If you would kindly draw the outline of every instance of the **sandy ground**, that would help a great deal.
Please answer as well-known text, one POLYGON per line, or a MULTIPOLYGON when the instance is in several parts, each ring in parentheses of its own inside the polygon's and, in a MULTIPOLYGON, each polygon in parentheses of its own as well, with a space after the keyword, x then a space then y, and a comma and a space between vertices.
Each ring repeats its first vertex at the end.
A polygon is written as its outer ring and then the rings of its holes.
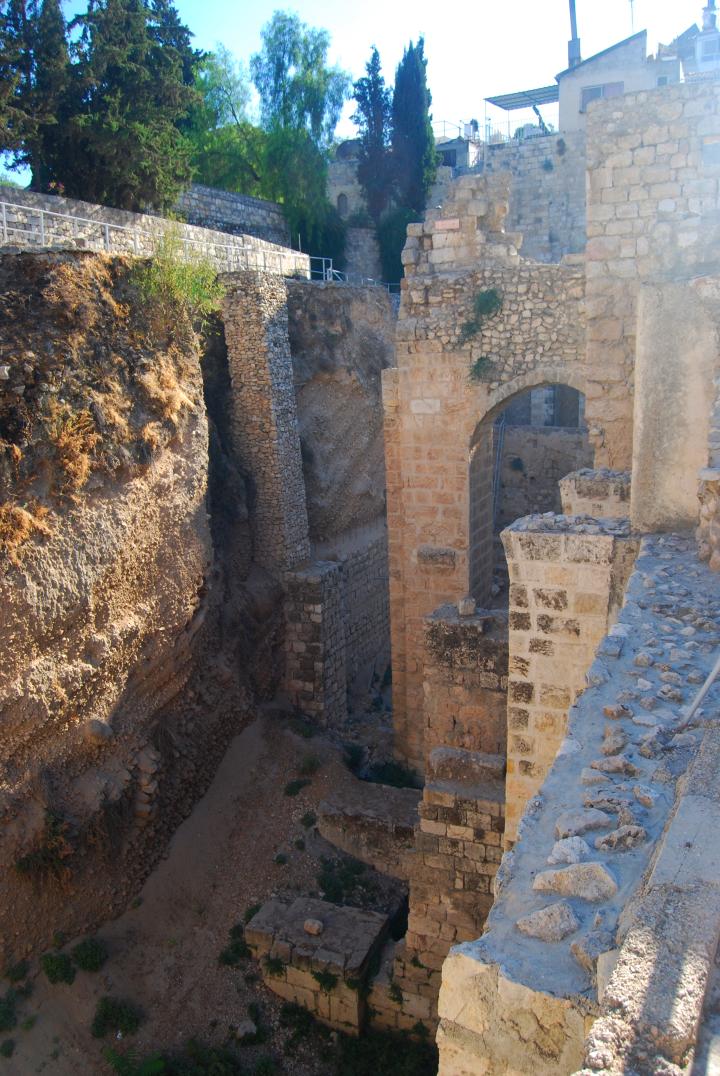
POLYGON ((298 1076, 319 1076, 328 1071, 307 1046, 304 1056, 285 1057, 283 1049, 287 1032, 278 1028, 279 1001, 252 976, 258 970, 251 960, 234 969, 218 965, 218 955, 228 941, 228 932, 248 907, 276 894, 310 893, 317 890, 315 881, 320 855, 334 855, 334 850, 299 821, 332 790, 354 781, 334 748, 317 738, 303 739, 269 716, 260 717, 232 742, 208 792, 176 832, 163 861, 150 876, 138 897, 120 917, 97 931, 111 957, 99 973, 78 972, 74 983, 51 985, 33 963, 34 992, 20 1004, 18 1028, 0 1038, 14 1038, 15 1050, 12 1058, 0 1061, 0 1076, 23 1076, 40 1071, 65 1076, 112 1071, 101 1052, 109 1044, 123 1052, 127 1044, 93 1039, 89 1029, 98 999, 103 995, 124 998, 142 1007, 146 1018, 131 1043, 138 1058, 158 1050, 176 1050, 190 1038, 220 1045, 232 1037, 232 1029, 248 1016, 248 1003, 258 1001, 270 1036, 265 1044, 241 1048, 251 1070, 256 1060, 271 1053, 279 1062, 278 1070, 298 1076), (309 755, 321 762, 309 785, 294 797, 282 794, 286 783, 307 767, 309 755), (289 858, 283 866, 274 861, 278 852, 289 858), (35 1024, 27 1031, 20 1026, 35 1015, 35 1024), (305 841, 305 850, 295 848, 295 840, 305 841))

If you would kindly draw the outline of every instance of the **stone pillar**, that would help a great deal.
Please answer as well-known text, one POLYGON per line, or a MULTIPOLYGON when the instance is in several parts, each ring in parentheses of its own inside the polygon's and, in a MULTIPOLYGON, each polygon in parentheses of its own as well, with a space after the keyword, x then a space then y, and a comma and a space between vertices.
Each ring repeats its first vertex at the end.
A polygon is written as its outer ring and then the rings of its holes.
POLYGON ((455 605, 444 605, 426 618, 425 645, 423 657, 425 734, 424 741, 427 756, 436 748, 445 746, 505 756, 507 738, 506 715, 508 651, 506 620, 480 611, 472 616, 460 616, 455 605))
POLYGON ((286 625, 286 690, 302 711, 326 728, 341 728, 347 715, 346 692, 346 651, 340 568, 335 562, 316 562, 309 568, 286 574, 287 593, 285 609, 286 625))
POLYGON ((562 510, 565 515, 587 515, 597 518, 628 518, 630 510, 630 499, 631 477, 630 472, 584 468, 564 476, 559 482, 562 510))
POLYGON ((289 341, 286 284, 281 277, 249 271, 228 275, 224 314, 229 369, 232 385, 232 434, 236 452, 253 485, 252 517, 255 562, 277 575, 306 561, 310 555, 307 514, 289 341))
POLYGON ((586 685, 585 675, 595 656, 595 652, 616 615, 638 548, 638 541, 630 536, 628 521, 607 520, 586 524, 564 516, 534 516, 519 520, 501 533, 510 572, 508 727, 508 751, 506 793, 506 847, 514 844, 518 824, 528 800, 539 790, 564 737, 569 707, 586 685))

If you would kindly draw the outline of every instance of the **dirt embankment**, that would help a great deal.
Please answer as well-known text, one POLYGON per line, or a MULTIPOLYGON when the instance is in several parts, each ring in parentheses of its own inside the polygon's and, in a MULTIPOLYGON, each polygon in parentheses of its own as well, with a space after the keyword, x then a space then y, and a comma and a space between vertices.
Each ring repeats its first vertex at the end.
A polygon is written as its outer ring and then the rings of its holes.
MULTIPOLYGON (((174 829, 211 778, 230 736, 242 726, 253 689, 252 669, 240 677, 237 658, 253 654, 253 628, 272 619, 267 587, 256 581, 223 612, 224 550, 214 553, 208 514, 208 433, 199 340, 179 310, 150 308, 134 285, 129 261, 92 254, 5 254, 0 263, 0 652, 0 966, 48 943, 55 929, 73 933, 112 913, 140 883, 174 829)), ((215 471, 232 468, 215 431, 215 471)), ((242 496, 234 538, 242 545, 242 496)))

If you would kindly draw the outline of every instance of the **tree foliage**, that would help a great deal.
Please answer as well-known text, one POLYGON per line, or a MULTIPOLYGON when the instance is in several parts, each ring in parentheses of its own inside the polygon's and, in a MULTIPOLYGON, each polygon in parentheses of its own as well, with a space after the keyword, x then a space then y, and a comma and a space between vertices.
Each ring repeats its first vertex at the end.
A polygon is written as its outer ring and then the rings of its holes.
POLYGON ((435 178, 437 168, 435 147, 430 114, 431 97, 426 78, 427 61, 424 54, 424 40, 421 36, 416 46, 410 43, 397 69, 392 106, 392 150, 399 204, 420 213, 424 211, 428 192, 435 178))
POLYGON ((200 55, 190 47, 190 32, 181 22, 170 0, 96 0, 66 28, 57 0, 7 0, 0 8, 0 69, 13 89, 0 97, 0 149, 12 151, 15 166, 28 165, 32 172, 32 188, 41 191, 59 189, 72 196, 129 209, 170 205, 190 178, 190 147, 180 128, 195 98, 193 68, 200 55))
POLYGON ((393 183, 392 163, 389 150, 392 118, 391 92, 385 85, 378 50, 373 47, 370 59, 366 65, 366 76, 354 83, 353 97, 358 107, 352 117, 360 133, 360 146, 358 170, 358 179, 364 192, 370 215, 377 226, 381 216, 388 206, 392 195, 393 183))

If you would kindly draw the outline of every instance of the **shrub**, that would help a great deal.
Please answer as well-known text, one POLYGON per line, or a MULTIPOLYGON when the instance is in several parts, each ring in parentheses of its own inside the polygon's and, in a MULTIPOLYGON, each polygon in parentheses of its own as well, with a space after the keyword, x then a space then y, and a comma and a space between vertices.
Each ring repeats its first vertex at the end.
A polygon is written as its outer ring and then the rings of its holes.
POLYGON ((415 1040, 405 1033, 370 1031, 360 1038, 339 1035, 335 1066, 336 1076, 423 1076, 436 1076, 438 1064, 437 1049, 433 1043, 415 1040))
POLYGON ((253 904, 246 909, 244 913, 243 918, 245 924, 249 923, 252 918, 259 912, 261 908, 261 904, 253 904))
POLYGON ((401 255, 406 241, 407 225, 420 219, 423 215, 404 208, 397 208, 390 211, 382 217, 378 225, 377 234, 383 278, 388 283, 397 283, 404 277, 404 271, 401 259, 401 255))
POLYGON ((366 779, 371 782, 383 784, 398 788, 422 788, 422 783, 416 771, 395 760, 390 760, 385 762, 375 764, 368 769, 366 779))
POLYGON ((110 1032, 117 1034, 128 1035, 136 1032, 143 1018, 142 1010, 126 1000, 121 1000, 106 996, 99 1000, 91 1027, 91 1032, 94 1038, 101 1038, 110 1032))
POLYGON ((38 535, 49 536, 52 532, 48 524, 44 521, 48 510, 42 506, 29 504, 24 508, 8 501, 0 506, 0 553, 6 554, 11 563, 17 567, 20 563, 20 550, 33 536, 38 535))
POLYGON ((487 375, 492 372, 492 364, 489 356, 480 356, 470 365, 469 374, 469 380, 472 382, 480 382, 486 379, 487 375))
POLYGON ((476 293, 473 299, 473 316, 462 325, 460 336, 460 343, 463 344, 479 333, 484 322, 500 310, 502 306, 502 297, 496 288, 492 288, 476 293))
POLYGON ((235 966, 245 959, 248 959, 252 954, 244 939, 244 926, 241 924, 237 924, 230 929, 230 943, 220 954, 218 959, 220 964, 226 966, 235 966))
POLYGON ((280 852, 275 855, 274 859, 275 865, 286 865, 288 861, 288 856, 284 853, 280 852))
POLYGON ((311 783, 308 779, 296 779, 287 783, 284 789, 284 794, 289 797, 294 797, 304 788, 311 783))
POLYGON ((108 953, 104 943, 95 937, 91 937, 80 942, 72 951, 72 956, 76 964, 81 970, 91 972, 98 972, 105 963, 108 957, 108 953))
POLYGON ((338 976, 326 970, 322 971, 313 971, 311 974, 320 987, 322 992, 328 994, 334 990, 338 983, 338 976))
POLYGON ((38 884, 50 877, 63 881, 69 879, 70 869, 66 861, 72 856, 74 850, 68 839, 70 826, 60 814, 51 809, 46 809, 44 829, 38 844, 32 851, 21 857, 15 862, 15 868, 19 873, 28 877, 38 884))
POLYGON ((0 1046, 0 1057, 9 1058, 13 1055, 15 1047, 15 1041, 11 1039, 5 1039, 0 1046))
POLYGON ((320 769, 321 761, 319 757, 313 754, 306 754, 303 759, 300 766, 299 771, 303 777, 311 777, 320 769))
POLYGON ((131 280, 145 300, 155 306, 162 319, 171 324, 180 310, 193 322, 204 325, 213 312, 219 309, 225 292, 224 286, 218 279, 218 271, 210 259, 182 240, 178 229, 170 227, 163 235, 157 245, 153 257, 131 271, 131 280))
POLYGON ((76 971, 70 956, 60 953, 46 953, 41 958, 41 965, 49 982, 55 984, 62 982, 70 984, 74 982, 76 971))
POLYGON ((17 992, 11 988, 4 996, 0 996, 0 1032, 5 1032, 14 1029, 17 1024, 17 1012, 16 1014, 17 992))
POLYGON ((276 1076, 278 1070, 276 1064, 272 1058, 268 1056, 264 1056, 258 1061, 254 1069, 254 1076, 276 1076))
POLYGON ((544 158, 542 166, 543 170, 547 172, 551 172, 554 170, 554 166, 553 161, 549 158, 544 158))
POLYGON ((364 761, 365 754, 364 749, 361 745, 352 743, 344 744, 344 756, 343 754, 344 763, 351 772, 356 773, 364 761))
POLYGON ((393 980, 390 984, 388 991, 388 995, 390 999, 398 1004, 402 1004, 403 1000, 403 994, 401 989, 397 983, 393 980))
POLYGON ((300 820, 301 825, 306 829, 309 829, 316 825, 317 818, 316 814, 312 811, 305 812, 300 820))
POLYGON ((277 957, 267 956, 265 959, 265 968, 270 976, 275 977, 282 975, 285 969, 285 965, 281 958, 277 957))
POLYGON ((24 959, 7 968, 5 972, 5 977, 12 983, 18 982, 26 978, 29 972, 30 968, 29 962, 24 959))

